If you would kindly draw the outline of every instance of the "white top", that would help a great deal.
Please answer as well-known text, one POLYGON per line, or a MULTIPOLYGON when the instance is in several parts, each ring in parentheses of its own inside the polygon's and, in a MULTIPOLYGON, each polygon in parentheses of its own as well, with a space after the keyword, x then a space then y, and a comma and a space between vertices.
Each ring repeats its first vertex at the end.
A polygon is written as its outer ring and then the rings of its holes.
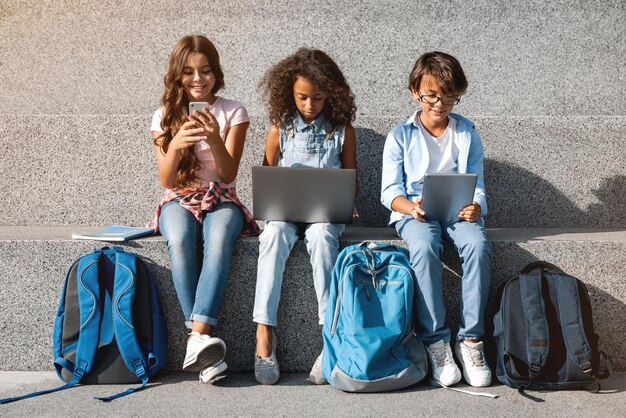
MULTIPOLYGON (((213 104, 208 106, 210 112, 214 115, 220 126, 220 136, 224 142, 226 139, 230 128, 242 123, 249 122, 249 118, 245 107, 237 101, 223 98, 218 96, 216 100, 213 104)), ((201 141, 194 146, 195 153, 198 157, 201 168, 196 174, 201 183, 197 187, 208 187, 210 181, 221 181, 217 173, 212 152, 209 145, 205 141, 201 141)), ((161 106, 153 115, 150 132, 163 132, 161 126, 161 122, 163 114, 163 109, 161 106)), ((231 183, 224 186, 226 187, 235 187, 236 180, 231 183)))
POLYGON ((458 143, 458 136, 457 121, 449 117, 448 127, 440 137, 436 138, 429 134, 422 124, 418 114, 416 117, 416 123, 419 127, 425 140, 429 155, 429 161, 427 173, 453 173, 457 172, 457 163, 459 154, 458 143))

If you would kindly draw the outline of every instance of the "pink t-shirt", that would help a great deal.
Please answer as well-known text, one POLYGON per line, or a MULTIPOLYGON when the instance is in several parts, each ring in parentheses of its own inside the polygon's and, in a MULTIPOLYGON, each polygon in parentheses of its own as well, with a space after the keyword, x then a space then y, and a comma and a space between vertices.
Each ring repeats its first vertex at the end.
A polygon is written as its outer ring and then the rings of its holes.
MULTIPOLYGON (((245 107, 240 103, 236 101, 223 98, 218 96, 215 102, 208 107, 210 112, 214 115, 220 126, 220 135, 222 140, 226 140, 230 128, 242 123, 249 122, 249 118, 245 107)), ((202 181, 197 187, 208 187, 210 181, 221 181, 216 171, 214 158, 209 145, 205 142, 201 141, 194 146, 195 153, 198 157, 201 167, 196 175, 202 181)), ((163 113, 163 108, 159 108, 153 115, 150 132, 163 132, 161 124, 163 113)), ((235 180, 231 183, 224 186, 226 187, 235 187, 235 180)))

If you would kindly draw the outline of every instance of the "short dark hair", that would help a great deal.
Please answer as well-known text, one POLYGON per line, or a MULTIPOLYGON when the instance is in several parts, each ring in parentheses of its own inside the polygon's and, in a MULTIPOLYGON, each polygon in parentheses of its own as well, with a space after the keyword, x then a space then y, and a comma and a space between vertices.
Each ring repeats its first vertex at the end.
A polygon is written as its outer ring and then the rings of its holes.
POLYGON ((468 83, 463 70, 458 60, 454 57, 442 52, 435 51, 422 54, 417 60, 409 76, 409 82, 408 87, 413 91, 418 91, 422 80, 423 76, 427 74, 435 77, 442 91, 446 96, 453 97, 458 97, 464 94, 467 88, 468 83))

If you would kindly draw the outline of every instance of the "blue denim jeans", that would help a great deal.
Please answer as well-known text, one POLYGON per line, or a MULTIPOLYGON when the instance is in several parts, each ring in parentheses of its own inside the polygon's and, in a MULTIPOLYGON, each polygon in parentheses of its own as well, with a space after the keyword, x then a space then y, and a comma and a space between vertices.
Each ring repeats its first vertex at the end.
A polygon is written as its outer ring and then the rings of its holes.
MULTIPOLYGON (((268 221, 259 238, 259 252, 255 301, 253 316, 254 322, 277 327, 277 313, 286 261, 297 239, 297 225, 290 222, 268 221)), ((323 324, 325 316, 333 268, 339 252, 339 239, 345 228, 345 224, 317 223, 306 225, 304 241, 308 251, 313 272, 314 287, 317 295, 319 324, 323 324)))
POLYGON ((243 223, 243 213, 233 202, 221 203, 211 212, 206 213, 202 224, 198 223, 194 216, 177 201, 169 201, 162 207, 159 219, 159 228, 167 244, 173 281, 185 318, 187 328, 191 328, 192 320, 212 325, 217 325, 217 317, 230 271, 233 248, 236 240, 242 229, 243 223))
POLYGON ((484 317, 491 277, 491 245, 481 220, 473 223, 464 221, 442 222, 433 221, 421 223, 409 216, 405 216, 395 224, 399 236, 408 243, 411 263, 418 282, 418 318, 422 340, 428 345, 438 341, 450 342, 450 330, 445 324, 445 310, 443 294, 443 266, 440 260, 443 250, 443 238, 452 243, 459 254, 462 268, 460 313, 461 323, 457 335, 457 340, 470 339, 482 339, 485 331, 484 317))

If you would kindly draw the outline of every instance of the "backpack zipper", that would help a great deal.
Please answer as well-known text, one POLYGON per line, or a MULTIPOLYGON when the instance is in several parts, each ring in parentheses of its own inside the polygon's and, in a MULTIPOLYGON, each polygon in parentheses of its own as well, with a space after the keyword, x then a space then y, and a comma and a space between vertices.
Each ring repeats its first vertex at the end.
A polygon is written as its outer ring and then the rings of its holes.
MULTIPOLYGON (((338 285, 338 292, 333 318, 333 322, 331 328, 331 336, 335 335, 338 324, 339 314, 342 296, 345 292, 346 283, 347 283, 346 277, 354 268, 359 267, 367 273, 370 273, 358 264, 354 264, 347 269, 344 273, 342 280, 343 289, 338 285)), ((365 281, 360 281, 364 288, 369 301, 371 298, 365 281)), ((394 265, 394 267, 405 270, 411 277, 412 271, 401 265, 394 265)), ((378 273, 390 267, 389 264, 380 269, 373 272, 378 273)), ((396 280, 394 281, 387 281, 386 284, 399 284, 401 281, 396 280)), ((357 252, 363 252, 363 250, 356 250, 347 254, 345 258, 357 252)), ((369 250, 374 251, 382 252, 386 250, 369 250)), ((374 274, 373 280, 375 283, 375 274, 374 274)), ((416 286, 414 282, 412 286, 416 286)), ((377 289, 378 285, 374 288, 377 289)))

